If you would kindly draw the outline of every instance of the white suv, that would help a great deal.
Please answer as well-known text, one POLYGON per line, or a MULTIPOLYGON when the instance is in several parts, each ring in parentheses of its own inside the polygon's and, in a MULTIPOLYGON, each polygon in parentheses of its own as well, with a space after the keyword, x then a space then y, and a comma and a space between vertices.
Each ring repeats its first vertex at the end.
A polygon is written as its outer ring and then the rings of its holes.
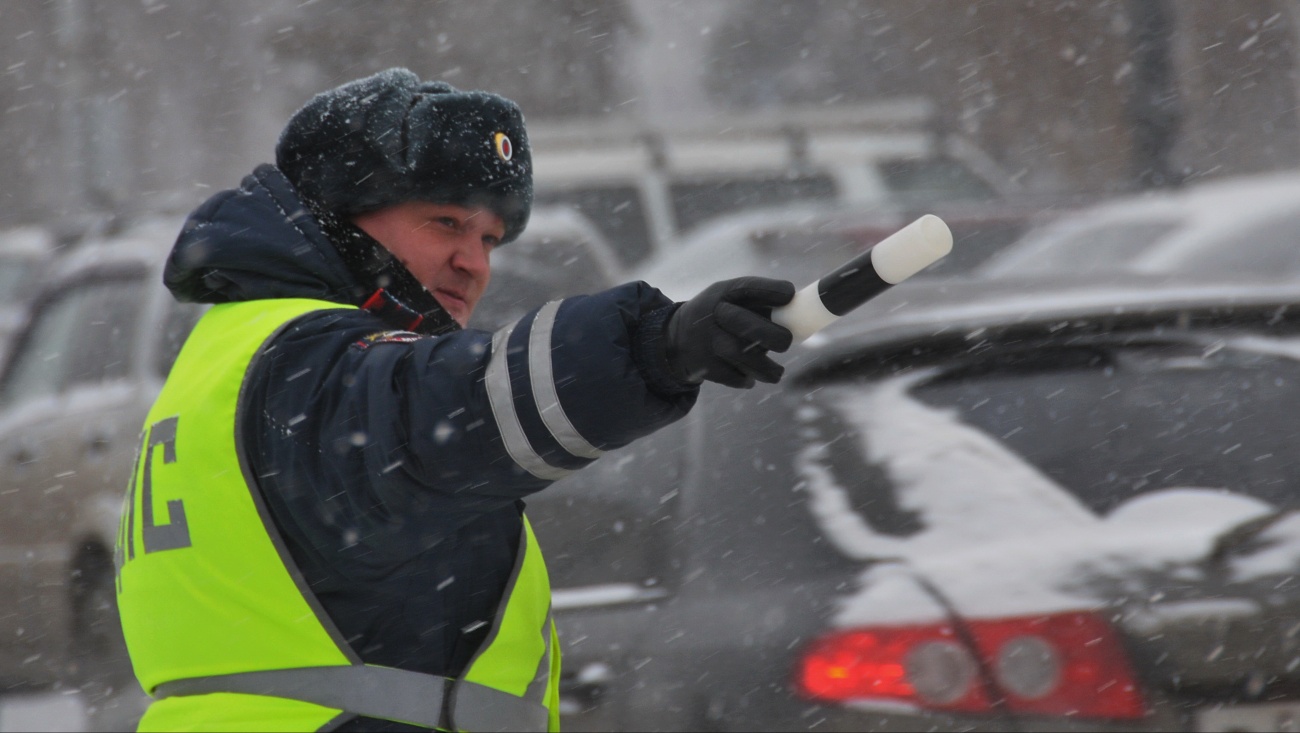
POLYGON ((724 214, 796 203, 831 202, 855 206, 927 204, 938 201, 998 199, 1016 187, 988 157, 961 137, 936 134, 931 127, 934 109, 926 100, 910 99, 859 107, 834 107, 739 114, 689 126, 655 129, 624 121, 530 124, 537 202, 542 205, 568 205, 589 217, 629 267, 671 249, 676 239, 699 225, 724 214))

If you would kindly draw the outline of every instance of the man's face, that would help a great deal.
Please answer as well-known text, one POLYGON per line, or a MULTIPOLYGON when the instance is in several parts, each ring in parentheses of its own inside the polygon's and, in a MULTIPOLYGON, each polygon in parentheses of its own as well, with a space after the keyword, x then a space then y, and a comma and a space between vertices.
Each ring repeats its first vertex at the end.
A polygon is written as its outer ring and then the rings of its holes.
POLYGON ((432 294, 462 328, 467 322, 490 279, 490 253, 505 234, 504 223, 498 215, 486 209, 449 204, 409 201, 356 216, 352 222, 388 249, 432 294))

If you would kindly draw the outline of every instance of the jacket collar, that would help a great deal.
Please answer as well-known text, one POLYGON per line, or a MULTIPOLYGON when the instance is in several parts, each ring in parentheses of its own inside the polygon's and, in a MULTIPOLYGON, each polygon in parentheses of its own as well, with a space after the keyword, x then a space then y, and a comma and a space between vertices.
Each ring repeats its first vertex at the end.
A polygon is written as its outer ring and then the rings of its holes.
POLYGON ((340 254, 350 273, 367 294, 358 305, 379 315, 394 325, 403 322, 402 329, 435 336, 461 328, 436 299, 410 272, 405 266, 375 239, 349 221, 308 203, 325 234, 340 254))
POLYGON ((164 270, 164 283, 180 302, 220 303, 279 298, 311 298, 364 307, 381 290, 387 294, 379 299, 388 305, 376 313, 393 327, 428 334, 445 333, 460 328, 436 300, 387 250, 350 223, 319 214, 306 205, 283 174, 272 165, 261 165, 243 180, 240 187, 215 194, 193 211, 179 234, 164 270))

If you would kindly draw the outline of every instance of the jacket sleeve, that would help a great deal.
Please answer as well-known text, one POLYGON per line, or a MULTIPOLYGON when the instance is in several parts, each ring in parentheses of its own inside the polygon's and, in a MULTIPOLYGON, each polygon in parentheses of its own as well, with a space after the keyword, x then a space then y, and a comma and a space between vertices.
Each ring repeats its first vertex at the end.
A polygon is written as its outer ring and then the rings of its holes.
POLYGON ((621 447, 684 416, 693 404, 699 389, 673 384, 664 374, 661 351, 654 346, 672 301, 642 282, 549 303, 496 333, 468 330, 432 337, 385 330, 369 313, 333 310, 305 317, 276 338, 251 376, 250 402, 262 404, 253 439, 258 444, 259 471, 272 473, 276 484, 302 492, 345 492, 396 511, 413 500, 459 510, 490 510, 523 497, 591 463, 605 451, 621 447))

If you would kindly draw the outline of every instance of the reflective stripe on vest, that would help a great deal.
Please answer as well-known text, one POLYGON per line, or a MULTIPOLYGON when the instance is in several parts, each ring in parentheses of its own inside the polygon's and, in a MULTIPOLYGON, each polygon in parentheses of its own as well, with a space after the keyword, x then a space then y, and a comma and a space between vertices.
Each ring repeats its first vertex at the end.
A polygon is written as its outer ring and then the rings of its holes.
MULTIPOLYGON (((254 359, 280 330, 306 313, 346 307, 317 300, 291 299, 217 305, 206 313, 185 345, 147 419, 140 454, 123 509, 117 552, 119 609, 134 668, 143 688, 159 697, 141 721, 141 731, 164 725, 199 730, 254 726, 258 721, 237 715, 241 701, 252 711, 271 709, 255 701, 281 699, 275 709, 277 730, 314 730, 337 721, 339 712, 416 724, 468 730, 544 730, 558 720, 558 646, 549 612, 550 591, 544 564, 526 517, 514 572, 488 638, 460 681, 361 663, 307 587, 272 523, 237 443, 240 395, 254 359)), ((282 428, 292 432, 292 417, 282 428)))

